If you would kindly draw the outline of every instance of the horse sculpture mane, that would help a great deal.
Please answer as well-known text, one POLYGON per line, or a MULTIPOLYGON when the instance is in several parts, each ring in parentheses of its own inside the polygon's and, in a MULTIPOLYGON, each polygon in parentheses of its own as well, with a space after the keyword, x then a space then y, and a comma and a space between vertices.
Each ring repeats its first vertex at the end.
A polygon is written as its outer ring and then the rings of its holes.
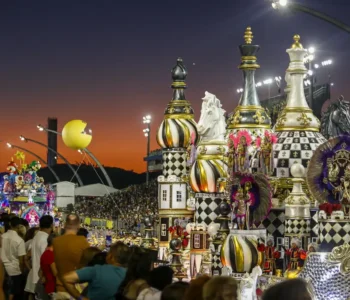
POLYGON ((203 100, 200 119, 197 125, 198 132, 201 137, 201 141, 223 141, 225 140, 224 136, 226 131, 225 111, 221 108, 222 106, 220 100, 214 95, 208 92, 205 92, 205 96, 201 99, 203 100))
POLYGON ((321 122, 321 132, 326 139, 337 136, 343 134, 350 133, 350 114, 349 110, 350 104, 348 101, 345 101, 343 96, 340 96, 337 100, 329 105, 326 112, 322 115, 321 122))

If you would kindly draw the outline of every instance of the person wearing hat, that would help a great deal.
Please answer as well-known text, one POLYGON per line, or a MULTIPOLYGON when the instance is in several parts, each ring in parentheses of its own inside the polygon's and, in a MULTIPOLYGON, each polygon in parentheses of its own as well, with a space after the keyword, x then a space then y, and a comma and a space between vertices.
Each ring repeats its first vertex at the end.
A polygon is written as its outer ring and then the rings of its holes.
POLYGON ((297 270, 301 268, 303 265, 304 261, 306 258, 306 252, 302 249, 300 248, 301 240, 296 237, 291 239, 291 248, 286 251, 286 254, 289 258, 289 262, 287 270, 289 271, 293 270, 297 270))
POLYGON ((263 252, 264 254, 264 263, 263 272, 267 274, 274 275, 275 275, 276 271, 276 259, 279 259, 281 255, 280 256, 280 252, 275 249, 274 245, 274 241, 272 236, 267 237, 266 247, 263 243, 259 243, 258 247, 258 251, 263 252))

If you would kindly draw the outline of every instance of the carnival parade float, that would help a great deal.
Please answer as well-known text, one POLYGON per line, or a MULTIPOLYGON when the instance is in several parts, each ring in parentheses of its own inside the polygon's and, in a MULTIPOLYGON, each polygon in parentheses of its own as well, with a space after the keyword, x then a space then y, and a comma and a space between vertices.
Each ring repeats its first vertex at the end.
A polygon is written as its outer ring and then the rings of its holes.
POLYGON ((55 194, 50 185, 45 184, 44 178, 39 176, 37 174, 41 167, 40 162, 36 161, 32 161, 29 165, 25 161, 25 153, 18 151, 14 154, 15 160, 13 157, 9 163, 8 162, 6 173, 2 173, 1 183, 0 181, 1 205, 2 209, 20 216, 28 221, 29 225, 32 227, 38 225, 40 217, 45 214, 55 215, 55 194))
MULTIPOLYGON (((240 281, 239 299, 257 299, 264 289, 279 281, 300 277, 309 281, 316 300, 332 299, 347 300, 350 295, 350 135, 333 136, 328 140, 320 133, 321 123, 310 108, 305 97, 303 81, 307 70, 303 62, 307 52, 302 46, 299 35, 293 36, 294 42, 286 51, 289 57, 289 64, 285 75, 287 100, 286 105, 280 113, 275 126, 271 128, 270 117, 260 103, 254 78, 255 72, 259 67, 256 56, 261 46, 253 44, 253 31, 248 26, 244 35, 244 44, 240 45, 241 62, 239 66, 244 78, 244 89, 237 106, 227 117, 219 99, 213 93, 205 92, 198 124, 194 120, 194 112, 185 94, 187 71, 181 58, 172 70, 173 99, 169 103, 157 134, 157 141, 163 152, 163 175, 158 178, 158 195, 160 222, 159 239, 159 259, 170 262, 179 281, 196 277, 198 273, 204 274, 233 276, 240 281)), ((336 129, 337 123, 321 125, 337 132, 345 132, 344 128, 336 129)), ((338 101, 346 101, 340 97, 338 101)))

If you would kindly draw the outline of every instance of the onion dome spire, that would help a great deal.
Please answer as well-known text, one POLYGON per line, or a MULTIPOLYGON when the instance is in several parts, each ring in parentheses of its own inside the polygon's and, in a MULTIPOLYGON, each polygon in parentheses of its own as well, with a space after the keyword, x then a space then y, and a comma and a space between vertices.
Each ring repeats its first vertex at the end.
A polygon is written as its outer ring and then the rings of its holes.
POLYGON ((299 130, 319 132, 320 126, 320 122, 309 107, 305 97, 303 80, 307 70, 304 63, 304 58, 307 52, 300 42, 300 35, 294 35, 294 42, 291 46, 291 48, 286 50, 290 58, 290 63, 287 71, 290 88, 290 93, 289 93, 286 106, 280 115, 277 121, 275 131, 291 131, 299 130))
POLYGON ((244 81, 244 89, 237 107, 235 109, 228 122, 228 130, 241 129, 270 129, 271 123, 270 119, 264 108, 261 105, 257 92, 255 82, 255 70, 261 67, 257 63, 256 55, 261 46, 252 44, 253 40, 253 34, 250 27, 247 27, 244 36, 245 43, 239 46, 239 48, 241 55, 241 63, 238 68, 243 71, 244 81))
POLYGON ((157 135, 157 141, 160 147, 164 149, 179 148, 187 148, 192 143, 197 143, 198 139, 198 135, 194 118, 194 112, 189 101, 186 100, 185 93, 187 86, 185 81, 187 76, 187 70, 181 58, 178 58, 176 64, 172 69, 171 73, 173 81, 171 87, 173 90, 173 96, 166 109, 164 115, 164 119, 159 128, 157 135))

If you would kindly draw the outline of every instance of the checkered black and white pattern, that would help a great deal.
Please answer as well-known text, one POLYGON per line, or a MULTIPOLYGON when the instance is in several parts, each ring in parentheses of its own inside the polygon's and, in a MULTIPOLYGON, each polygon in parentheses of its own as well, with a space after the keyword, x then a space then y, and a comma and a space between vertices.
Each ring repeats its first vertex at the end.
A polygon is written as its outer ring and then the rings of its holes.
POLYGON ((195 218, 197 223, 204 223, 208 225, 215 221, 218 216, 220 215, 219 206, 222 201, 222 198, 216 197, 206 197, 202 195, 204 194, 196 194, 196 203, 195 218))
POLYGON ((285 232, 285 214, 284 210, 278 209, 272 209, 269 214, 267 218, 263 221, 263 224, 267 231, 268 235, 270 235, 274 236, 275 242, 277 237, 283 237, 285 232))
POLYGON ((331 251, 333 247, 342 245, 350 242, 350 220, 320 220, 319 225, 319 234, 320 248, 319 246, 321 252, 327 252, 331 251))
POLYGON ((318 208, 316 211, 316 209, 314 210, 310 210, 311 218, 311 225, 310 223, 311 229, 311 237, 313 238, 317 238, 319 235, 319 231, 318 214, 318 208))
POLYGON ((309 255, 301 272, 298 277, 302 278, 310 282, 313 288, 315 295, 315 299, 322 300, 328 300, 332 299, 343 300, 348 300, 350 293, 350 276, 345 276, 340 273, 339 268, 339 264, 331 264, 326 261, 326 257, 319 253, 313 253, 309 255))
POLYGON ((310 228, 311 220, 309 219, 291 219, 287 218, 285 222, 285 235, 293 236, 296 235, 309 235, 311 230, 310 228))
POLYGON ((223 266, 222 265, 220 255, 220 253, 214 253, 212 256, 212 275, 221 275, 223 266))
POLYGON ((292 177, 290 173, 290 167, 295 163, 301 163, 306 169, 314 151, 315 151, 318 146, 326 141, 324 137, 320 133, 316 132, 306 131, 287 131, 283 132, 277 132, 278 141, 274 146, 274 163, 275 167, 274 176, 287 178, 292 177))
POLYGON ((163 175, 166 177, 170 175, 174 175, 178 177, 181 177, 187 174, 187 152, 182 149, 166 149, 168 150, 163 150, 163 175))

